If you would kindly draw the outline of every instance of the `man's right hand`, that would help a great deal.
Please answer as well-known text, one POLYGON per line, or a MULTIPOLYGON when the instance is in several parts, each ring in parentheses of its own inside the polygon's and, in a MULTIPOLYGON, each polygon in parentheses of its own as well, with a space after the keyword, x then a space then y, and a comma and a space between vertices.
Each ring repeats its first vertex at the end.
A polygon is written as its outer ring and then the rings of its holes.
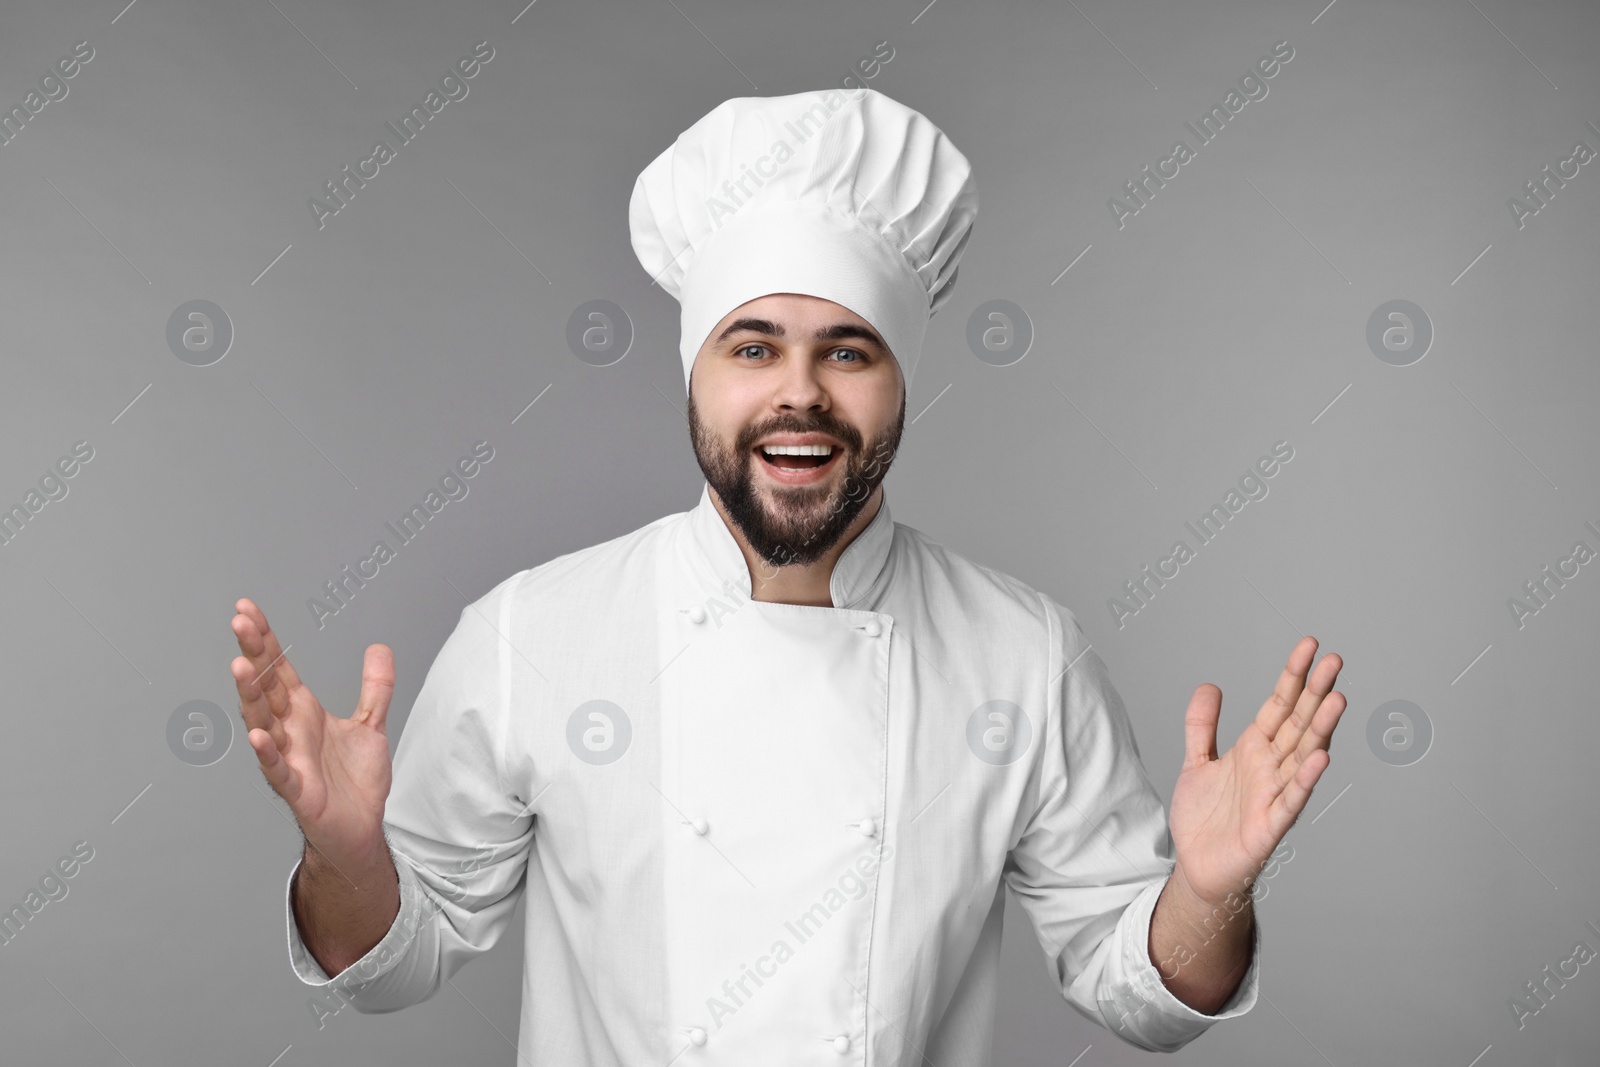
POLYGON ((294 670, 260 608, 247 598, 239 599, 231 625, 242 654, 230 663, 251 745, 267 781, 290 806, 309 844, 337 867, 362 868, 388 856, 381 825, 392 778, 392 764, 384 726, 395 678, 392 649, 380 643, 366 647, 358 705, 348 720, 328 713, 294 670))

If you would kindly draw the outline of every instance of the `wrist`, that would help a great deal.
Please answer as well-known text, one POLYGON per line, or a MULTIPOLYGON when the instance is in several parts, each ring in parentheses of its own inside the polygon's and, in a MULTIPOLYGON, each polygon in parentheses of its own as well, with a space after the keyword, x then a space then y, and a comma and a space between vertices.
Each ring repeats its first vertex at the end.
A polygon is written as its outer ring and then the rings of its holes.
POLYGON ((304 837, 301 865, 315 875, 344 876, 364 885, 363 875, 384 869, 393 863, 387 842, 380 832, 375 838, 356 844, 344 843, 336 846, 304 837))
POLYGON ((1180 862, 1174 866, 1168 880, 1169 892, 1174 896, 1174 904, 1188 912, 1207 915, 1220 907, 1236 914, 1252 902, 1251 886, 1242 882, 1230 891, 1219 894, 1199 891, 1190 880, 1180 862))

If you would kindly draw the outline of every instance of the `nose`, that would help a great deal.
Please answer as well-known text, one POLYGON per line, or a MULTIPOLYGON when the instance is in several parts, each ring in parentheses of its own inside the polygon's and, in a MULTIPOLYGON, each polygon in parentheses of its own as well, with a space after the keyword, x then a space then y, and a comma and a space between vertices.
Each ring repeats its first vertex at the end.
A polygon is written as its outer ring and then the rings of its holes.
POLYGON ((779 368, 774 387, 773 406, 779 410, 800 411, 826 410, 830 403, 815 361, 806 353, 791 353, 786 354, 779 368))

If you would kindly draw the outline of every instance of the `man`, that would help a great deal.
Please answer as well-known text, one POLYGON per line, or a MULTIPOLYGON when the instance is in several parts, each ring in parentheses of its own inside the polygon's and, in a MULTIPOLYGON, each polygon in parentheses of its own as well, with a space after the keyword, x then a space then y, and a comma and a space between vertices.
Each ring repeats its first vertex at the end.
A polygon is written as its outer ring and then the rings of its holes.
POLYGON ((1342 663, 1303 637, 1255 721, 1220 759, 1214 746, 1221 691, 1200 685, 1185 714, 1186 756, 1168 817, 1142 765, 1123 703, 1070 611, 1017 580, 970 562, 890 518, 882 483, 900 440, 908 384, 930 315, 948 300, 977 205, 968 162, 926 118, 874 91, 731 99, 691 127, 640 175, 630 208, 634 247, 646 269, 680 301, 691 441, 707 482, 696 508, 511 576, 468 608, 427 675, 390 767, 384 724, 395 674, 388 647, 367 648, 359 706, 349 720, 327 715, 295 673, 258 607, 239 600, 233 672, 260 769, 298 817, 307 845, 285 891, 290 958, 320 1020, 345 1006, 381 1013, 419 1002, 500 936, 520 895, 528 904, 520 1051, 531 1064, 810 1064, 978 1066, 990 1062, 1004 888, 1016 894, 1071 1007, 1140 1048, 1170 1052, 1255 1004, 1260 957, 1249 889, 1328 765, 1327 746, 1346 701, 1331 689, 1342 663))

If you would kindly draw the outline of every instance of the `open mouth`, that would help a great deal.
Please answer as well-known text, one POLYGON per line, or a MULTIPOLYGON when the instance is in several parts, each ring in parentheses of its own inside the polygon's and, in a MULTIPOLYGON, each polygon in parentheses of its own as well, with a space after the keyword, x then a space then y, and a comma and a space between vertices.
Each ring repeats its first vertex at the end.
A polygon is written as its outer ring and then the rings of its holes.
POLYGON ((792 477, 818 474, 838 461, 842 450, 830 445, 767 445, 758 447, 757 452, 768 469, 781 476, 792 477))

